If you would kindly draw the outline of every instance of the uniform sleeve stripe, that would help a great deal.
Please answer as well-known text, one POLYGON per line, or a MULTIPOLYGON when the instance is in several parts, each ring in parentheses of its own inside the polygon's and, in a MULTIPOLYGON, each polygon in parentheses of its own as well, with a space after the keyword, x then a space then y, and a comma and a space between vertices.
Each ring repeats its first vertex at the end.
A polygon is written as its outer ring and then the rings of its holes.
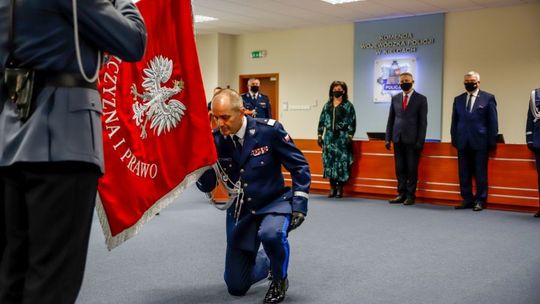
POLYGON ((294 191, 293 196, 297 196, 307 198, 305 199, 309 199, 309 194, 305 192, 299 191, 294 191))

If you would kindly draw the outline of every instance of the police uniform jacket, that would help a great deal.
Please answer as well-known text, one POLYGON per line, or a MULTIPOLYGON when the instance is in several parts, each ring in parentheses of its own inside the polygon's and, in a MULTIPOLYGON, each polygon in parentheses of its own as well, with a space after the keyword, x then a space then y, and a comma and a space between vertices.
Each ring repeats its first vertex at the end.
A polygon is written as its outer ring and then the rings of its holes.
POLYGON ((255 117, 260 118, 271 118, 271 107, 270 102, 268 96, 258 93, 256 98, 253 98, 249 92, 241 95, 244 103, 244 107, 249 110, 255 110, 256 112, 255 117))
POLYGON ((496 101, 494 95, 484 91, 478 90, 477 96, 471 111, 469 112, 466 108, 468 93, 464 93, 456 97, 453 104, 453 108, 451 126, 451 135, 452 145, 458 149, 465 149, 468 143, 473 150, 482 150, 496 147, 496 139, 498 132, 498 122, 496 106, 496 101))
MULTIPOLYGON (((262 119, 255 119, 248 116, 246 131, 242 148, 240 155, 234 151, 234 146, 229 136, 225 137, 216 129, 213 133, 219 163, 228 177, 235 182, 240 179, 244 193, 243 204, 238 221, 228 229, 228 243, 244 250, 256 251, 258 246, 256 241, 258 226, 257 216, 270 213, 287 214, 298 212, 307 213, 308 194, 311 181, 309 166, 302 153, 295 145, 280 123, 274 120, 262 119), (282 164, 290 172, 292 180, 292 189, 286 187, 281 169, 282 164)), ((199 180, 197 185, 201 191, 208 192, 212 191, 216 185, 216 176, 213 169, 205 172, 199 180)), ((232 221, 236 207, 234 203, 227 211, 228 222, 232 221)))
MULTIPOLYGON (((532 144, 535 149, 540 149, 540 120, 536 120, 531 111, 530 103, 529 105, 527 118, 526 131, 526 140, 527 144, 532 144)), ((540 88, 533 90, 533 92, 530 98, 534 98, 532 102, 533 102, 535 106, 537 112, 540 108, 540 88)))
MULTIPOLYGON (((80 161, 95 164, 103 170, 103 157, 100 116, 102 111, 101 101, 97 90, 89 88, 56 86, 45 83, 43 87, 37 88, 34 92, 35 109, 31 117, 23 124, 17 117, 15 105, 7 100, 5 88, 0 88, 0 167, 21 162, 80 161)), ((16 2, 14 54, 21 67, 33 68, 41 75, 47 76, 62 73, 79 73, 75 52, 72 0, 26 0, 16 2)), ((127 61, 136 61, 141 59, 144 54, 146 42, 146 29, 141 15, 131 0, 116 0, 114 5, 108 0, 93 0, 91 1, 77 1, 79 42, 84 70, 90 77, 95 73, 98 51, 105 51, 127 61)), ((0 42, 0 73, 4 68, 8 54, 8 40, 10 0, 0 0, 0 42)))

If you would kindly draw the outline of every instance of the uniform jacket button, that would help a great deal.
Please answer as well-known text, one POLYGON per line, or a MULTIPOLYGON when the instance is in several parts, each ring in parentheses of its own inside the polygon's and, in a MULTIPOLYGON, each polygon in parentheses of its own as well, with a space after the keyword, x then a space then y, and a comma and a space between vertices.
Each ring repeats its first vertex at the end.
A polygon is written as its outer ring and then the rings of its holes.
POLYGON ((249 202, 252 200, 251 197, 248 197, 247 200, 249 202))

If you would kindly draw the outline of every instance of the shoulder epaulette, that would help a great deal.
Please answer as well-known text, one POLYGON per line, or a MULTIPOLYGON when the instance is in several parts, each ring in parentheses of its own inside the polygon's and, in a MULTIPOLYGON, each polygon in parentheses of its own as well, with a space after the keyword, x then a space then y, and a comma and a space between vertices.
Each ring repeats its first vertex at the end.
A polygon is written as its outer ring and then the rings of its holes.
POLYGON ((276 120, 272 119, 268 119, 266 122, 266 124, 270 126, 274 126, 276 122, 276 120))
POLYGON ((256 122, 261 124, 270 126, 274 126, 276 122, 277 121, 273 119, 263 118, 255 118, 255 120, 256 122))

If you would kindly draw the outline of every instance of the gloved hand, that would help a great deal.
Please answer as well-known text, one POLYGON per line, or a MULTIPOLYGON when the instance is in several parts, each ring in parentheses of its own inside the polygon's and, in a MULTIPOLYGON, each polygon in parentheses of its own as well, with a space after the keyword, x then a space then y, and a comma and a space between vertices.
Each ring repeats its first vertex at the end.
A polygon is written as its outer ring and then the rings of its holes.
POLYGON ((293 212, 292 214, 291 223, 289 224, 288 231, 291 231, 297 228, 303 223, 305 219, 305 215, 303 213, 299 212, 293 212))
POLYGON ((391 145, 390 141, 385 141, 385 147, 388 151, 389 150, 391 149, 391 145))
POLYGON ((319 135, 317 141, 318 146, 321 148, 323 147, 323 142, 322 135, 319 135))
POLYGON ((535 152, 535 147, 534 149, 533 143, 527 143, 527 147, 530 151, 535 152))

